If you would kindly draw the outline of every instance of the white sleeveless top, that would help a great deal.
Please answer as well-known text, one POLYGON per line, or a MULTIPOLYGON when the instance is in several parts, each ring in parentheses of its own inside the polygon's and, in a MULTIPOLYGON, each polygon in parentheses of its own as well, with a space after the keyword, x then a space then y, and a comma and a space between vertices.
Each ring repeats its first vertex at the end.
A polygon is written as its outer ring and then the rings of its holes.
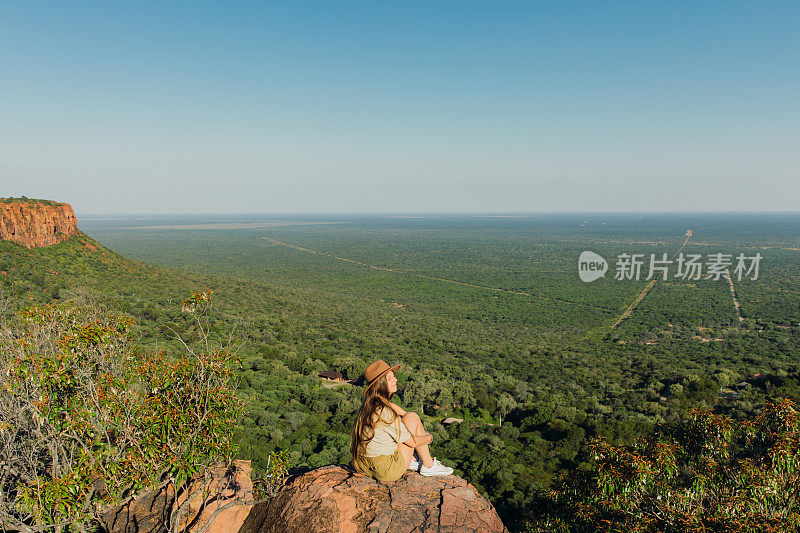
POLYGON ((406 441, 412 438, 412 434, 402 421, 400 416, 396 416, 394 421, 390 422, 392 410, 385 408, 381 410, 381 415, 375 426, 375 432, 373 437, 367 444, 364 457, 375 457, 383 455, 392 455, 398 450, 398 444, 406 441))

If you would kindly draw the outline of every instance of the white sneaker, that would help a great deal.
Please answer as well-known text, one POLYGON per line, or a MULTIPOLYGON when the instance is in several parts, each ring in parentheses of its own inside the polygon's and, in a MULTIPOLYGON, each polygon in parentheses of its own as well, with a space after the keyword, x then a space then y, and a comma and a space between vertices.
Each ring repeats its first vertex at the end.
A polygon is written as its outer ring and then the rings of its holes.
POLYGON ((453 468, 448 467, 444 465, 435 458, 434 457, 432 467, 425 467, 423 464, 420 468, 419 473, 424 476, 430 477, 431 476, 440 476, 451 475, 453 472, 453 468))
POLYGON ((412 458, 412 459, 408 466, 408 470, 418 471, 420 466, 420 464, 417 460, 412 458))

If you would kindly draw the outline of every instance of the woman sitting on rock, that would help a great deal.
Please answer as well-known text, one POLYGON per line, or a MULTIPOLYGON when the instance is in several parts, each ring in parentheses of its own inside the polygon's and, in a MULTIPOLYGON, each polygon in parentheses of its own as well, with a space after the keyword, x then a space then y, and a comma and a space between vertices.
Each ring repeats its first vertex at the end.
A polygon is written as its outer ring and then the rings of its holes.
POLYGON ((415 413, 405 411, 389 400, 397 390, 397 380, 393 372, 401 366, 398 364, 390 368, 382 359, 370 364, 364 373, 367 384, 364 393, 366 397, 357 418, 352 432, 350 449, 353 460, 353 464, 358 471, 382 481, 394 481, 400 478, 406 470, 417 470, 424 476, 452 475, 453 469, 443 465, 435 458, 431 457, 428 446, 432 441, 432 435, 425 431, 419 416, 415 413), (414 459, 415 450, 422 464, 414 459))

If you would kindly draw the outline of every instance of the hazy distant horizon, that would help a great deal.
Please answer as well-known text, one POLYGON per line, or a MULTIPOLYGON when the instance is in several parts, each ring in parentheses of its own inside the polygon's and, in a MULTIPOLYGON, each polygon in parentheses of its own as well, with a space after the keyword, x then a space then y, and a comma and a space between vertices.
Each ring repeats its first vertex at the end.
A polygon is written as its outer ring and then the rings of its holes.
POLYGON ((372 212, 365 211, 359 212, 274 212, 270 213, 246 212, 237 213, 231 212, 154 212, 120 213, 102 212, 86 213, 75 211, 77 218, 104 217, 95 219, 142 217, 154 218, 165 217, 202 217, 206 216, 223 217, 284 217, 288 216, 297 217, 312 216, 316 217, 325 216, 375 216, 398 217, 427 217, 444 216, 485 217, 492 218, 506 217, 510 218, 552 215, 590 215, 594 216, 603 215, 740 215, 800 215, 800 210, 726 211, 554 211, 524 212, 503 212, 499 211, 473 212, 372 212))

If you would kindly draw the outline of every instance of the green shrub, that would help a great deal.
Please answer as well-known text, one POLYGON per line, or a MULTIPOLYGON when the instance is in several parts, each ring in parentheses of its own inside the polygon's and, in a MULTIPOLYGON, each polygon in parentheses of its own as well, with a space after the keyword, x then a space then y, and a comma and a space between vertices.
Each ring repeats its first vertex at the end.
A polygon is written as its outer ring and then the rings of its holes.
POLYGON ((800 485, 800 418, 794 401, 786 399, 766 403, 760 415, 749 420, 739 421, 704 410, 694 410, 689 418, 669 427, 664 427, 652 437, 639 439, 630 446, 615 446, 598 437, 589 443, 591 467, 571 474, 556 486, 552 494, 561 526, 572 531, 659 531, 690 532, 711 531, 742 532, 770 532, 797 531, 800 527, 798 492, 800 485))
MULTIPOLYGON (((2 491, 0 498, 0 519, 5 529, 67 524, 86 524, 99 517, 103 508, 118 503, 124 494, 133 493, 169 478, 178 486, 195 473, 232 455, 232 429, 242 413, 242 405, 235 395, 235 357, 228 349, 209 346, 207 335, 200 351, 187 346, 186 352, 171 356, 162 351, 141 351, 130 341, 133 319, 69 302, 23 310, 1 327, 0 340, 0 456, 2 491)), ((202 329, 199 314, 210 306, 210 291, 194 293, 184 304, 184 311, 195 314, 202 329)))

